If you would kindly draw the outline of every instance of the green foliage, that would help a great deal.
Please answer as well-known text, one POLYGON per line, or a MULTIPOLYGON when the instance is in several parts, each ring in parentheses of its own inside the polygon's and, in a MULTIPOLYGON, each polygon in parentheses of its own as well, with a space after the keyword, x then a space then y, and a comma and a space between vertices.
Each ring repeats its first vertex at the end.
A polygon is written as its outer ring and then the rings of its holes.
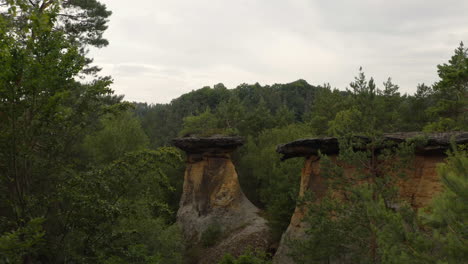
POLYGON ((40 0, 36 1, 12 0, 7 0, 6 4, 8 8, 6 12, 4 8, 1 14, 11 20, 13 26, 19 30, 23 30, 26 22, 29 18, 38 24, 47 24, 49 19, 59 22, 49 30, 64 32, 67 40, 82 45, 90 45, 98 47, 102 47, 107 45, 108 41, 103 38, 103 34, 107 27, 108 18, 112 13, 106 9, 105 5, 96 0, 55 1, 40 0))
POLYGON ((284 127, 289 125, 295 123, 295 116, 293 111, 289 110, 286 106, 282 105, 276 112, 272 118, 274 123, 276 127, 284 127))
POLYGON ((207 87, 185 94, 168 104, 148 105, 137 102, 135 112, 141 120, 143 129, 150 139, 150 146, 155 147, 167 145, 171 139, 179 135, 196 134, 206 135, 219 134, 258 135, 262 130, 290 123, 301 121, 304 113, 308 111, 316 93, 317 88, 302 80, 291 83, 268 86, 242 84, 234 89, 229 90, 220 83, 212 87, 207 87), (198 117, 200 114, 209 121, 206 127, 198 117), (207 108, 210 109, 211 114, 215 115, 216 122, 205 113, 207 108), (183 125, 185 117, 192 117, 188 120, 188 124, 183 125))
POLYGON ((15 230, 11 232, 6 232, 0 236, 0 263, 22 263, 22 256, 29 255, 29 256, 37 254, 38 249, 44 242, 43 238, 45 234, 43 230, 42 225, 45 219, 43 218, 36 218, 29 221, 22 226, 15 230))
POLYGON ((62 208, 55 217, 48 220, 61 230, 65 230, 55 236, 50 237, 48 253, 58 259, 65 258, 83 263, 105 263, 111 260, 122 259, 123 262, 144 263, 147 258, 162 258, 161 263, 172 261, 177 262, 181 259, 182 243, 178 230, 168 224, 173 218, 174 213, 167 203, 168 198, 174 190, 167 176, 164 172, 164 167, 180 162, 180 157, 178 152, 171 148, 165 148, 154 151, 145 150, 137 152, 129 153, 105 167, 81 174, 70 175, 70 179, 61 189, 59 195, 63 201, 62 208), (66 221, 62 222, 60 215, 67 215, 66 221), (61 243, 56 243, 55 239, 60 239, 61 243), (87 252, 84 256, 80 252, 87 252))
POLYGON ((86 84, 78 82, 81 76, 97 71, 88 67, 89 59, 84 56, 87 45, 101 46, 105 44, 101 34, 105 27, 105 18, 109 15, 104 6, 93 0, 89 1, 8 1, 5 6, 8 11, 0 16, 0 205, 1 262, 9 263, 148 263, 181 263, 182 243, 177 228, 172 226, 175 210, 173 204, 175 188, 171 184, 181 181, 169 178, 166 173, 180 167, 181 159, 178 151, 173 149, 143 150, 146 140, 137 121, 124 111, 129 108, 127 103, 121 103, 121 97, 112 96, 111 79, 92 76, 86 84), (69 12, 78 13, 74 26, 58 17, 69 12), (83 144, 87 146, 95 162, 90 162, 83 154, 83 144))
POLYGON ((98 252, 98 262, 107 264, 122 263, 154 263, 163 264, 182 263, 182 254, 184 247, 181 234, 176 225, 169 226, 161 219, 127 218, 120 221, 114 228, 112 239, 109 245, 98 252))
POLYGON ((348 127, 350 131, 355 134, 359 133, 364 134, 372 133, 376 131, 383 132, 388 132, 401 131, 402 125, 400 119, 400 111, 402 99, 398 91, 399 87, 392 82, 390 77, 383 84, 383 90, 379 89, 376 85, 372 76, 368 82, 365 75, 361 67, 359 74, 350 85, 352 89, 352 96, 350 102, 351 110, 343 110, 343 115, 337 114, 334 120, 330 124, 330 131, 337 135, 342 135, 347 132, 344 130, 348 127))
POLYGON ((201 235, 200 242, 202 246, 206 248, 214 246, 222 237, 223 232, 222 228, 220 224, 215 222, 211 224, 205 229, 201 235))
MULTIPOLYGON (((394 152, 395 148, 373 155, 382 142, 377 138, 381 132, 417 130, 438 131, 467 129, 467 108, 468 53, 462 43, 447 64, 438 65, 439 80, 433 87, 420 85, 415 96, 401 95, 389 77, 380 90, 371 77, 368 81, 362 69, 347 91, 332 90, 330 86, 314 87, 303 80, 275 85, 243 84, 231 90, 220 84, 190 92, 165 105, 136 104, 133 115, 128 110, 131 105, 113 94, 110 77, 96 77, 99 68, 90 66, 92 59, 85 57, 90 46, 102 47, 108 44, 103 35, 111 12, 97 0, 44 1, 3 0, 0 19, 0 263, 182 263, 183 243, 179 230, 174 224, 183 179, 180 152, 172 148, 159 148, 178 135, 240 134, 248 139, 237 158, 240 181, 247 196, 265 211, 276 240, 287 227, 296 202, 301 164, 301 160, 290 160, 280 163, 275 146, 305 136, 332 134, 348 140, 356 133, 373 136, 372 142, 343 142, 339 161, 356 167, 355 173, 344 176, 342 168, 332 167, 330 160, 322 156, 323 170, 333 191, 317 203, 311 203, 308 234, 312 239, 297 244, 297 259, 306 263, 343 259, 361 263, 461 263, 467 258, 466 152, 455 153, 440 170, 446 189, 422 218, 417 219, 413 211, 398 200, 395 181, 402 173, 410 149, 407 145, 394 152), (399 164, 388 162, 398 157, 399 164)), ((226 256, 222 263, 267 263, 267 256, 250 252, 236 259, 226 256)), ((204 247, 213 246, 222 235, 221 226, 209 226, 202 236, 204 247)))
POLYGON ((261 252, 255 252, 249 251, 245 253, 236 258, 229 254, 226 254, 223 258, 219 263, 220 264, 270 264, 269 256, 265 253, 261 252))
POLYGON ((311 102, 311 111, 305 114, 304 119, 310 126, 314 133, 318 135, 324 136, 328 135, 329 123, 331 121, 334 119, 337 113, 347 108, 347 103, 345 99, 345 95, 337 89, 333 89, 333 91, 329 85, 324 85, 324 87, 318 90, 315 98, 313 102, 311 102))
POLYGON ((451 131, 455 126, 456 128, 456 123, 453 119, 440 117, 441 118, 438 118, 437 122, 431 122, 425 125, 423 129, 424 132, 442 132, 451 131))
POLYGON ((355 133, 360 133, 364 132, 364 128, 366 127, 365 119, 360 111, 355 107, 347 110, 343 110, 337 113, 334 119, 328 123, 329 128, 328 131, 328 135, 338 136, 342 136, 352 131, 355 133))
POLYGON ((184 127, 179 134, 182 135, 189 135, 193 134, 198 135, 208 135, 212 132, 217 129, 217 120, 215 116, 208 107, 204 112, 199 115, 193 116, 188 116, 184 118, 184 127))
POLYGON ((451 58, 447 64, 438 65, 438 72, 440 79, 434 86, 434 94, 437 99, 435 104, 427 109, 427 112, 435 119, 434 122, 428 124, 425 128, 426 131, 438 131, 461 130, 468 129, 468 116, 467 112, 468 102, 468 49, 465 48, 463 42, 461 42, 459 47, 455 50, 455 54, 451 58))
POLYGON ((402 120, 402 131, 421 131, 424 126, 430 121, 430 116, 427 112, 427 109, 432 105, 434 100, 432 87, 428 86, 424 84, 418 84, 416 92, 414 96, 407 96, 405 100, 401 103, 402 109, 401 107, 400 117, 402 120))
POLYGON ((101 121, 103 128, 95 133, 87 135, 84 140, 84 147, 86 151, 92 159, 95 164, 105 164, 123 156, 125 153, 142 149, 148 146, 149 141, 146 135, 142 129, 139 120, 134 117, 131 112, 123 112, 115 115, 107 115, 102 117, 101 121))
MULTIPOLYGON (((268 108, 262 99, 253 111, 246 111, 243 105, 242 105, 237 97, 232 97, 230 100, 220 103, 217 109, 213 112, 208 108, 202 113, 198 115, 185 117, 183 128, 179 134, 185 136, 189 135, 208 136, 215 134, 234 135, 257 135, 264 130, 275 126, 275 122, 268 108)), ((278 120, 284 124, 285 119, 278 120)), ((288 113, 283 111, 284 114, 290 114, 288 113)))
POLYGON ((179 135, 184 136, 196 135, 197 136, 210 136, 218 134, 225 135, 234 135, 238 134, 236 127, 232 127, 229 119, 225 119, 217 114, 212 113, 208 107, 204 112, 198 115, 184 117, 184 121, 183 128, 179 134, 179 135))
MULTIPOLYGON (((243 136, 244 135, 249 135, 256 136, 266 129, 275 127, 275 121, 272 116, 270 111, 267 107, 265 101, 260 100, 257 106, 250 111, 246 113, 245 117, 245 121, 240 129, 243 136)), ((283 119, 279 121, 284 122, 283 119)))
MULTIPOLYGON (((59 219, 65 223, 67 216, 59 214, 62 198, 59 194, 60 190, 81 163, 76 159, 78 146, 86 133, 93 129, 98 118, 105 113, 109 106, 104 99, 113 92, 108 88, 111 82, 109 78, 100 78, 86 84, 76 83, 75 78, 84 71, 86 59, 80 50, 80 44, 67 40, 67 33, 54 28, 59 7, 57 3, 50 1, 50 8, 33 7, 24 1, 11 1, 6 4, 10 11, 0 18, 2 22, 1 38, 0 109, 0 186, 3 199, 0 201, 1 213, 5 221, 2 225, 2 232, 13 230, 21 230, 28 219, 44 218, 43 228, 45 242, 37 254, 44 258, 44 248, 50 247, 50 240, 56 239, 60 240, 62 230, 54 223, 59 219)), ((35 255, 25 249, 24 254, 16 257, 33 262, 35 255)), ((23 241, 28 237, 20 236, 23 241)))
POLYGON ((405 170, 412 159, 413 146, 404 144, 397 147, 389 145, 377 136, 368 142, 352 137, 340 140, 340 153, 336 163, 326 156, 321 156, 321 175, 327 179, 328 193, 323 197, 311 193, 312 200, 308 204, 308 213, 306 220, 309 227, 307 231, 307 239, 292 242, 294 259, 299 263, 317 263, 341 261, 347 263, 407 263, 410 259, 410 250, 405 244, 410 239, 407 235, 408 229, 418 229, 414 223, 415 215, 412 209, 398 198, 397 184, 398 180, 405 176, 405 170), (354 171, 344 170, 352 166, 354 171))
POLYGON ((383 84, 383 89, 379 89, 374 82, 373 78, 367 79, 361 67, 359 73, 354 81, 350 83, 351 90, 345 92, 341 92, 337 90, 331 90, 330 85, 325 85, 323 89, 319 90, 311 107, 311 112, 307 113, 305 118, 313 130, 320 135, 331 135, 340 136, 346 133, 351 132, 355 134, 364 134, 377 130, 383 132, 405 131, 412 127, 414 122, 420 121, 418 119, 411 122, 404 122, 401 113, 409 106, 404 102, 409 101, 406 97, 402 97, 398 91, 399 87, 392 82, 390 77, 383 84))
POLYGON ((399 91, 399 86, 393 83, 390 77, 383 84, 383 90, 378 89, 377 92, 380 96, 377 99, 377 109, 374 111, 377 111, 377 126, 381 127, 381 130, 385 132, 392 132, 401 131, 405 127, 403 123, 403 117, 401 113, 404 107, 403 102, 405 99, 405 97, 401 97, 399 91))
POLYGON ((218 122, 217 126, 233 133, 238 134, 240 133, 239 130, 242 126, 247 112, 245 108, 241 103, 238 97, 234 96, 227 101, 221 102, 218 106, 215 114, 218 122))
POLYGON ((263 131, 257 138, 249 137, 245 146, 241 151, 241 156, 237 167, 239 171, 239 179, 244 192, 250 200, 261 207, 266 208, 267 214, 275 239, 279 239, 282 234, 289 224, 290 218, 295 207, 297 194, 298 195, 300 179, 300 171, 302 167, 302 161, 297 159, 293 159, 282 162, 278 162, 280 156, 275 150, 277 145, 286 142, 303 137, 310 136, 308 127, 300 124, 294 124, 281 128, 275 128, 263 131))
POLYGON ((432 248, 426 249, 427 259, 431 259, 431 263, 462 263, 468 259, 468 156, 466 151, 459 150, 450 154, 447 163, 439 166, 438 171, 444 185, 444 191, 434 199, 428 209, 429 213, 422 213, 421 217, 425 225, 430 228, 432 233, 430 239, 433 241, 432 248))

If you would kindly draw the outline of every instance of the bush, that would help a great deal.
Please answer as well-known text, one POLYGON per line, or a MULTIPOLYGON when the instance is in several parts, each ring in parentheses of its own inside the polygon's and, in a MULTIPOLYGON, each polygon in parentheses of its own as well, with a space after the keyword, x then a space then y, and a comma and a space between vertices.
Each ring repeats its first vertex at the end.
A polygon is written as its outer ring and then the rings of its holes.
POLYGON ((222 233, 222 229, 219 223, 211 223, 207 228, 202 234, 201 237, 201 242, 202 246, 206 248, 214 246, 219 240, 221 237, 222 233))
POLYGON ((269 254, 268 254, 264 252, 258 252, 247 251, 247 252, 235 259, 232 255, 228 254, 224 255, 223 259, 218 263, 220 264, 271 264, 270 258, 269 254))

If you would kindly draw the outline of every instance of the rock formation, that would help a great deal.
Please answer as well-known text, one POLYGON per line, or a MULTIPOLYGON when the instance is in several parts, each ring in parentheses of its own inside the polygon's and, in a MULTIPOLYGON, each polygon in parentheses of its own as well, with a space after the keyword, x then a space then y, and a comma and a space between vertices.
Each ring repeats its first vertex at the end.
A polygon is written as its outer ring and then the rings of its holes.
MULTIPOLYGON (((408 170, 408 174, 406 179, 400 183, 400 196, 408 201, 413 207, 418 208, 422 207, 428 204, 433 196, 442 189, 441 183, 436 170, 437 164, 443 162, 446 157, 445 152, 449 149, 452 139, 457 144, 468 144, 468 132, 435 133, 429 134, 424 134, 416 132, 408 133, 396 133, 384 135, 384 140, 388 142, 397 144, 414 137, 419 136, 425 137, 426 141, 423 145, 419 146, 415 149, 416 153, 413 168, 408 170)), ((317 156, 319 151, 323 154, 327 154, 334 161, 339 153, 339 144, 337 138, 327 138, 317 138, 297 140, 277 147, 277 152, 283 155, 282 160, 297 157, 305 157, 305 161, 301 176, 300 197, 308 190, 313 191, 319 198, 326 193, 326 186, 324 180, 320 175, 320 162, 317 156)), ((299 239, 305 235, 305 225, 302 221, 306 213, 304 206, 298 206, 295 210, 288 228, 282 237, 280 245, 274 257, 274 263, 283 264, 294 263, 288 255, 287 241, 291 239, 299 239)), ((345 168, 344 174, 350 173, 351 168, 345 168)), ((371 140, 364 137, 360 137, 361 140, 371 140)))
POLYGON ((256 249, 267 250, 269 245, 269 232, 266 220, 258 215, 260 211, 244 195, 239 185, 237 173, 231 159, 231 154, 235 149, 243 144, 243 139, 239 137, 232 137, 215 136, 211 137, 195 137, 177 138, 172 141, 173 145, 185 151, 187 155, 183 191, 177 216, 177 221, 182 230, 184 236, 190 247, 196 248, 201 252, 197 263, 216 263, 226 253, 239 256, 245 249, 256 249), (213 245, 209 247, 203 245, 202 237, 213 226, 220 228, 219 234, 217 234, 213 245))

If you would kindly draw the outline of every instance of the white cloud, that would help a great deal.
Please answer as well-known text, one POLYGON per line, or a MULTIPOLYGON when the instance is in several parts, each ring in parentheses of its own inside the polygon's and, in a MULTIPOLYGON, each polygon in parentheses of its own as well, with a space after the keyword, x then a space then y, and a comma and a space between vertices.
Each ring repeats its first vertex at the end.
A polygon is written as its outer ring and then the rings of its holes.
POLYGON ((265 84, 290 82, 302 78, 313 84, 328 82, 339 88, 345 88, 357 72, 358 66, 363 66, 368 76, 373 76, 380 84, 390 75, 404 92, 413 93, 420 82, 432 83, 437 79, 436 65, 447 61, 460 40, 468 41, 468 16, 464 15, 468 7, 468 1, 406 0, 345 0, 339 1, 317 0, 293 0, 289 1, 269 0, 240 0, 236 1, 220 0, 174 0, 170 1, 154 0, 101 0, 114 12, 106 36, 112 44, 101 50, 93 50, 96 64, 104 68, 103 73, 112 75, 115 81, 113 88, 129 100, 164 103, 188 91, 221 82, 232 88, 241 83, 259 82, 265 84))

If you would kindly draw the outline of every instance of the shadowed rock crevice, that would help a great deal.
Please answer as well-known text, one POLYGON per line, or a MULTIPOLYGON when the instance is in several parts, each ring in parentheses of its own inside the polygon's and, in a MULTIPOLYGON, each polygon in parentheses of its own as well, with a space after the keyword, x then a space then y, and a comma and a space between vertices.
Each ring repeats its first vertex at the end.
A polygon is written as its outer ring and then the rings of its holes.
POLYGON ((213 137, 201 138, 191 137, 174 139, 172 143, 177 147, 185 151, 187 155, 183 191, 177 216, 177 221, 189 246, 202 248, 198 263, 216 263, 226 252, 236 256, 242 254, 244 250, 257 248, 266 251, 270 243, 269 232, 266 220, 259 216, 260 210, 253 205, 244 195, 239 184, 238 177, 235 167, 231 160, 231 154, 235 149, 243 144, 243 139, 239 137, 230 137, 217 136, 213 137), (201 247, 203 234, 213 225, 219 226, 221 230, 216 242, 212 247, 201 247))

